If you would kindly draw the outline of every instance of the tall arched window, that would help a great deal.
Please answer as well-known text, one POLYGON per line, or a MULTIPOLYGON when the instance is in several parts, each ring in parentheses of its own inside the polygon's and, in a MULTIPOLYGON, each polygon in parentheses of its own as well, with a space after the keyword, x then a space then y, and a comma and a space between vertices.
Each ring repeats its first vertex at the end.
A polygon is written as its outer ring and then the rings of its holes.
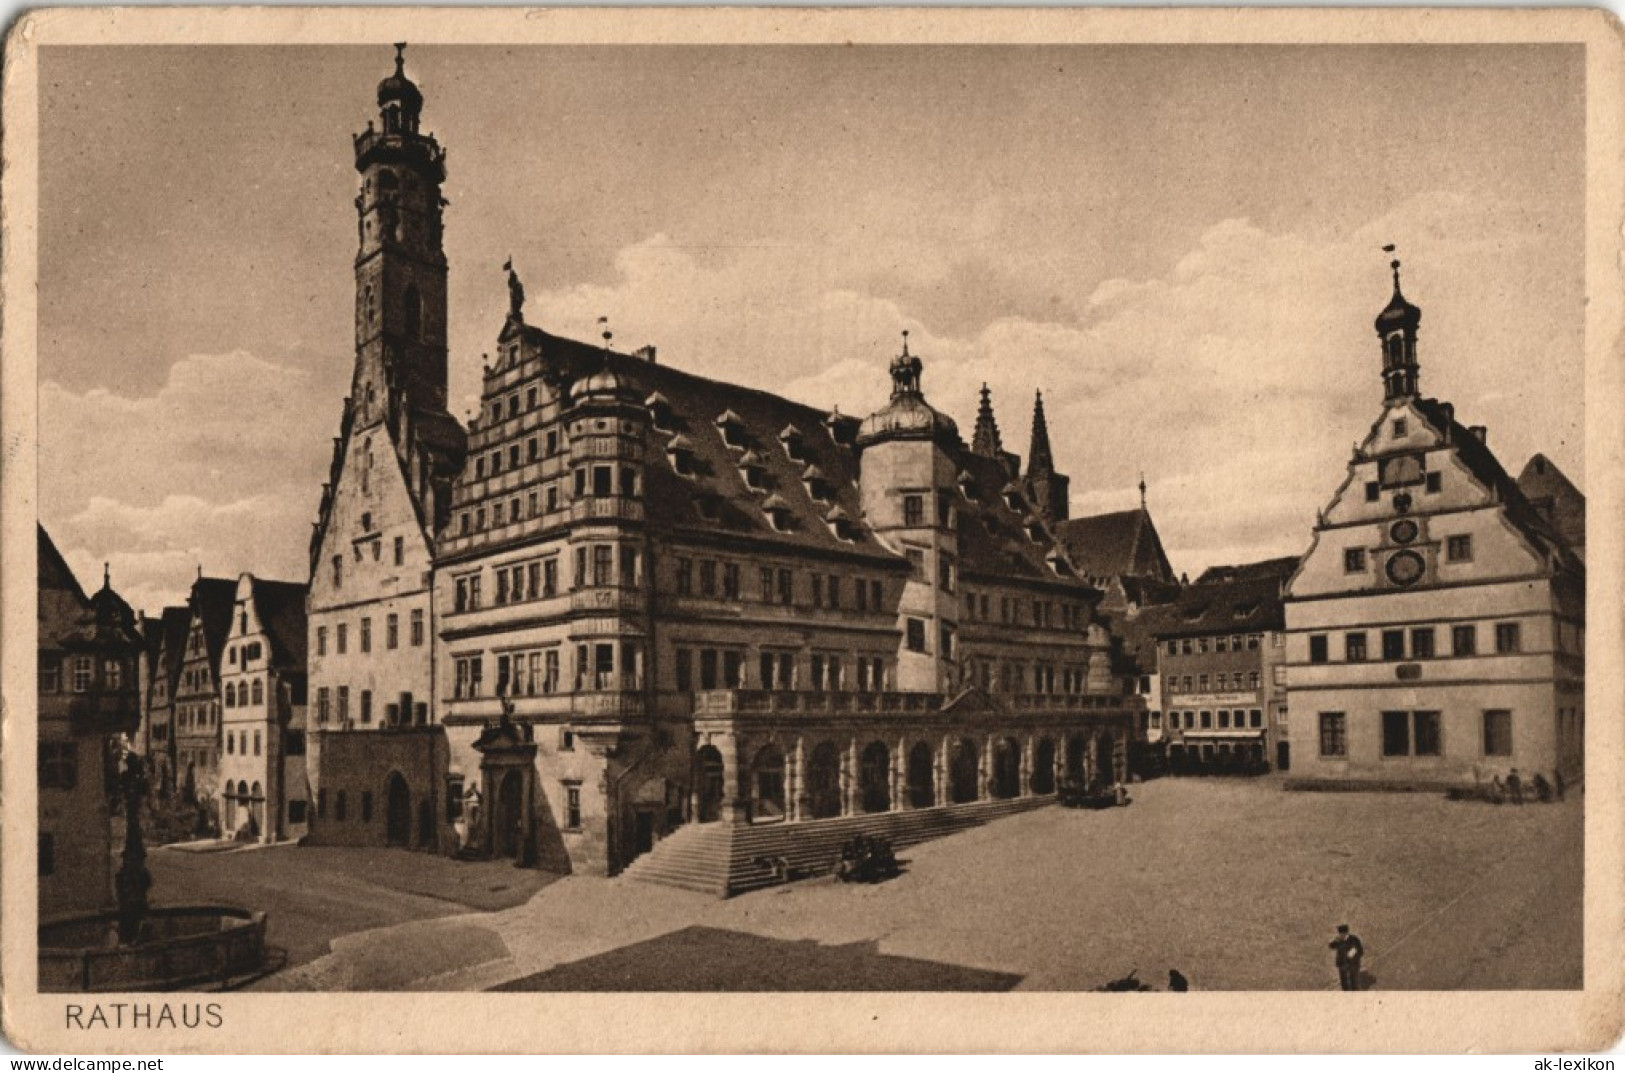
POLYGON ((403 298, 403 334, 412 339, 417 339, 421 332, 422 308, 421 299, 418 289, 413 285, 408 285, 403 298))
POLYGON ((259 678, 252 681, 252 704, 259 705, 264 702, 264 690, 263 683, 259 678))

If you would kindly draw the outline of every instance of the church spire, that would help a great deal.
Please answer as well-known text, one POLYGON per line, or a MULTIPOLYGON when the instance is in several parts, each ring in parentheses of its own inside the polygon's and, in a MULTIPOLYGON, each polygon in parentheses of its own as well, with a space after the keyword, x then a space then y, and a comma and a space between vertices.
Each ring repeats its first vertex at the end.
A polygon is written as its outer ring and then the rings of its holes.
POLYGON ((973 453, 990 458, 1000 458, 1003 452, 1002 441, 991 402, 991 392, 985 381, 980 392, 980 399, 972 446, 973 453))
POLYGON ((1041 390, 1036 393, 1032 424, 1031 443, 1028 455, 1028 473, 1030 477, 1054 473, 1054 463, 1047 428, 1041 390))

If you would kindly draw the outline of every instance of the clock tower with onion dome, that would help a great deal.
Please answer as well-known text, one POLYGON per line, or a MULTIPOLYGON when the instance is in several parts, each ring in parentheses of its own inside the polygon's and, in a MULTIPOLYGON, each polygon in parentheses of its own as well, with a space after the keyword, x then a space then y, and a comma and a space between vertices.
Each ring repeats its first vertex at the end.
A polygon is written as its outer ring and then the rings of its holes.
POLYGON ((1287 588, 1286 647, 1291 787, 1439 788, 1485 786, 1516 769, 1527 786, 1536 774, 1573 785, 1583 775, 1584 565, 1573 549, 1526 497, 1489 447, 1486 428, 1461 424, 1451 403, 1421 395, 1417 342, 1422 311, 1401 292, 1399 260, 1392 261, 1393 294, 1374 323, 1381 350, 1382 410, 1355 446, 1331 501, 1318 512, 1309 548, 1287 588))

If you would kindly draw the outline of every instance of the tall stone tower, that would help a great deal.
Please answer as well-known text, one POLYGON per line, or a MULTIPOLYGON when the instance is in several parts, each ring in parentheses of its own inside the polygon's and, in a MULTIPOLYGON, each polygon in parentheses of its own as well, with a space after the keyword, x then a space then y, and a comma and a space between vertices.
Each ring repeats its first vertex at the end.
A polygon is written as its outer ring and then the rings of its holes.
MULTIPOLYGON (((354 370, 312 539, 308 629, 311 740, 306 764, 316 801, 311 830, 315 842, 349 837, 323 803, 343 792, 356 796, 368 762, 384 763, 378 738, 357 745, 355 735, 385 727, 431 727, 437 720, 434 704, 433 540, 449 513, 451 484, 466 456, 467 433, 447 410, 447 266, 442 239, 444 152, 420 127, 423 96, 404 71, 404 45, 396 45, 395 70, 377 86, 378 119, 352 140, 361 189, 358 196, 354 370)), ((435 817, 444 816, 443 781, 412 774, 402 800, 411 799, 414 845, 433 845, 439 838, 435 817)), ((390 749, 407 749, 409 736, 395 735, 390 749)), ((433 765, 426 759, 412 770, 426 771, 433 765)))
POLYGON ((391 393, 401 393, 412 410, 431 413, 445 411, 447 388, 447 266, 442 240, 444 152, 433 137, 419 132, 423 95, 404 73, 404 45, 397 45, 395 72, 380 83, 376 93, 382 130, 372 125, 354 138, 355 166, 363 181, 355 201, 358 217, 355 330, 356 364, 352 395, 362 427, 383 419, 391 393))

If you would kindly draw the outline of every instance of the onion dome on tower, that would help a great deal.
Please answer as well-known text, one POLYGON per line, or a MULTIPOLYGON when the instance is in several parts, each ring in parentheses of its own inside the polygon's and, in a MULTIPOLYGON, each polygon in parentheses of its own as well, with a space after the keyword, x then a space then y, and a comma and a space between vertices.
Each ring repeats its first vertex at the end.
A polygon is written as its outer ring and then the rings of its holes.
MULTIPOLYGON (((1388 304, 1376 318, 1375 328, 1383 347, 1382 370, 1386 402, 1416 396, 1419 390, 1419 366, 1416 354, 1416 342, 1422 310, 1405 299, 1401 290, 1398 259, 1393 259, 1390 266, 1393 274, 1393 294, 1388 304)), ((1394 246, 1387 246, 1384 251, 1393 252, 1394 246)))
POLYGON ((902 352, 892 361, 890 369, 893 385, 890 401, 863 421, 858 431, 857 444, 861 449, 883 441, 908 439, 935 440, 951 446, 960 442, 957 426, 953 419, 931 407, 924 398, 921 388, 922 363, 919 357, 910 354, 908 347, 908 332, 904 330, 902 352))
POLYGON ((396 43, 395 71, 378 84, 377 101, 384 124, 385 133, 417 133, 424 98, 418 87, 404 74, 404 51, 406 43, 396 43))

